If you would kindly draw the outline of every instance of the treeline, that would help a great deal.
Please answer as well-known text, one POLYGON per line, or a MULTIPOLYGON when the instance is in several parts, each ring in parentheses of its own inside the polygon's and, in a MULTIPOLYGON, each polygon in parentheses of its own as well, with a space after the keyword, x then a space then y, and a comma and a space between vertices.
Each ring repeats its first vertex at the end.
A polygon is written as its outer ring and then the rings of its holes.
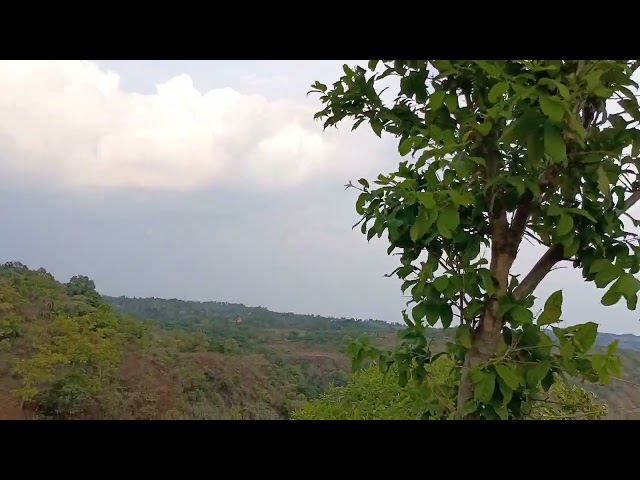
POLYGON ((117 310, 144 318, 154 319, 169 325, 177 321, 179 325, 189 322, 211 319, 230 320, 240 316, 243 323, 263 328, 300 328, 311 331, 328 329, 341 330, 352 328, 357 328, 367 330, 396 330, 399 326, 381 320, 348 318, 333 318, 316 315, 274 312, 262 307, 249 307, 239 304, 211 301, 203 302, 174 299, 148 298, 136 298, 103 296, 103 298, 117 310))

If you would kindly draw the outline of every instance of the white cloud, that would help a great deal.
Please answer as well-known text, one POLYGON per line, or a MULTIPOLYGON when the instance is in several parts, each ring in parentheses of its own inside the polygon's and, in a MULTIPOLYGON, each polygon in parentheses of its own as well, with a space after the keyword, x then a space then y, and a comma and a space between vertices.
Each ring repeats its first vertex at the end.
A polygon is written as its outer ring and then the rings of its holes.
MULTIPOLYGON (((354 161, 337 161, 339 156, 353 150, 358 137, 333 131, 323 133, 321 125, 311 120, 315 109, 282 101, 270 101, 258 95, 245 95, 229 88, 216 89, 201 93, 195 87, 186 73, 159 85, 155 94, 145 95, 123 92, 118 74, 106 71, 89 61, 1 61, 0 67, 0 169, 15 182, 37 179, 79 187, 143 187, 167 189, 184 189, 213 184, 240 182, 254 186, 279 186, 294 185, 329 174, 345 177, 357 172, 376 158, 375 143, 354 161)), ((259 82, 258 78, 251 77, 250 82, 259 82)))

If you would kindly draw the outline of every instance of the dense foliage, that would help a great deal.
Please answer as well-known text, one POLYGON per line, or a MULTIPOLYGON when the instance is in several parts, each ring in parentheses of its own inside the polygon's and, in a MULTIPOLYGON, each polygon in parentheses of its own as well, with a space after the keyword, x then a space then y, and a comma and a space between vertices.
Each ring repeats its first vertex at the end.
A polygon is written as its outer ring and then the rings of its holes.
MULTIPOLYGON (((429 372, 437 378, 419 385, 412 383, 403 388, 398 385, 398 377, 396 368, 390 369, 387 375, 383 375, 375 364, 361 371, 346 386, 332 386, 320 398, 309 403, 292 414, 292 419, 299 420, 408 420, 429 419, 431 409, 421 404, 425 400, 424 389, 427 384, 438 389, 446 377, 443 373, 446 369, 446 359, 441 358, 429 366, 429 372)), ((608 415, 608 409, 606 405, 597 401, 592 393, 575 385, 567 386, 563 381, 556 381, 545 397, 536 402, 528 417, 533 420, 602 420, 608 415)), ((443 418, 452 418, 451 412, 443 418)))
MULTIPOLYGON (((456 418, 508 419, 529 417, 536 398, 553 386, 555 376, 564 374, 603 384, 622 373, 615 342, 603 353, 589 354, 598 333, 594 322, 564 328, 553 326, 562 319, 563 291, 552 293, 539 316, 533 314, 535 288, 560 261, 581 269, 585 280, 607 290, 601 304, 610 306, 624 299, 629 309, 636 309, 640 281, 634 276, 640 269, 640 245, 620 217, 639 199, 640 112, 632 78, 640 63, 620 60, 510 60, 506 61, 432 60, 371 60, 367 68, 344 66, 344 75, 330 87, 318 82, 313 86, 325 107, 315 117, 324 119, 326 128, 350 119, 354 130, 366 122, 379 137, 385 132, 397 138, 399 155, 412 157, 399 163, 397 170, 373 180, 359 179, 361 193, 356 204, 362 231, 369 239, 387 234, 390 252, 401 250, 400 265, 393 273, 403 280, 402 291, 410 291, 414 308, 403 313, 407 328, 400 349, 386 352, 361 343, 352 350, 356 363, 367 357, 375 358, 383 371, 395 364, 401 386, 411 379, 419 384, 427 379, 427 366, 435 359, 425 336, 425 325, 459 326, 446 354, 457 366, 450 400, 456 401, 456 418), (524 238, 546 249, 531 271, 518 275, 511 270, 524 238), (383 85, 397 89, 389 103, 379 87, 383 85), (556 346, 547 332, 549 327, 559 342, 556 346)), ((427 391, 437 405, 437 394, 427 391)))

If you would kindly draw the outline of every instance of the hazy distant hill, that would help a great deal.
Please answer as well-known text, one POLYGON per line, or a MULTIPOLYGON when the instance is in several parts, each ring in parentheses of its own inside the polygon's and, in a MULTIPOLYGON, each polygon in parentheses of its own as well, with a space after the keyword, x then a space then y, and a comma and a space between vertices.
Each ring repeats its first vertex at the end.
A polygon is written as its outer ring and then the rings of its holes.
POLYGON ((618 335, 607 333, 600 333, 596 340, 596 345, 605 346, 609 344, 615 340, 618 340, 619 344, 619 348, 623 349, 630 350, 640 351, 640 336, 630 334, 618 335))

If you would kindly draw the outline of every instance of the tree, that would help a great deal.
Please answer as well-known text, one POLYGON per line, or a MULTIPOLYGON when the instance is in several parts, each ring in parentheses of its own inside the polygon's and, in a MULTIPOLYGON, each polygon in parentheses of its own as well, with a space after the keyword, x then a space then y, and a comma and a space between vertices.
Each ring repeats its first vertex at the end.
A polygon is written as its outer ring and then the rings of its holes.
POLYGON ((86 276, 80 275, 72 277, 67 285, 67 294, 70 296, 74 296, 81 295, 86 297, 88 304, 94 307, 98 307, 102 303, 102 299, 95 289, 95 283, 86 276))
MULTIPOLYGON (((403 388, 398 385, 396 370, 391 369, 388 376, 382 375, 377 366, 373 365, 361 371, 345 386, 332 386, 319 398, 307 403, 290 416, 295 420, 414 420, 430 418, 429 411, 422 404, 424 384, 420 386, 413 385, 403 388)), ((602 420, 608 415, 608 409, 606 405, 598 402, 592 393, 577 386, 568 386, 562 380, 557 380, 549 391, 550 395, 536 404, 527 418, 535 420, 602 420)), ((433 365, 430 371, 441 378, 428 382, 432 388, 437 388, 445 378, 444 362, 449 359, 442 358, 433 365)), ((449 418, 448 411, 442 418, 449 418)))
POLYGON ((21 378, 23 384, 12 393, 25 402, 33 402, 42 406, 45 412, 59 417, 79 412, 85 405, 86 401, 104 389, 111 379, 111 375, 120 363, 121 351, 121 341, 118 330, 118 320, 108 306, 104 305, 97 311, 83 316, 73 317, 59 315, 41 331, 34 342, 36 351, 28 358, 17 358, 12 372, 21 378))
POLYGON ((640 282, 634 275, 640 270, 637 236, 627 231, 621 217, 640 198, 637 157, 640 150, 640 113, 631 77, 640 62, 623 61, 519 60, 503 61, 433 60, 371 60, 366 68, 344 66, 344 75, 330 87, 316 81, 312 91, 319 93, 325 108, 316 114, 328 128, 350 118, 354 130, 366 122, 379 137, 385 132, 398 138, 399 155, 412 157, 399 163, 397 171, 379 175, 374 183, 360 178, 360 193, 356 205, 362 231, 368 239, 388 233, 389 254, 400 249, 400 265, 393 273, 403 280, 402 290, 411 292, 413 308, 402 313, 407 326, 402 347, 394 352, 383 352, 361 344, 352 349, 356 364, 369 355, 379 360, 382 369, 396 363, 402 385, 411 378, 420 383, 432 358, 424 332, 424 322, 449 328, 457 317, 456 340, 445 353, 457 362, 456 418, 524 418, 541 390, 549 390, 557 373, 605 382, 621 368, 614 343, 605 354, 589 355, 597 334, 597 325, 591 322, 567 328, 553 326, 561 320, 563 295, 559 290, 547 299, 542 313, 536 318, 532 311, 535 289, 557 263, 568 261, 599 288, 609 287, 601 300, 604 305, 614 305, 624 298, 629 309, 635 309, 640 282), (547 248, 531 271, 519 277, 511 270, 524 238, 547 248), (383 79, 399 78, 398 94, 389 105, 376 88, 383 79), (555 344, 545 332, 550 326, 559 343, 555 344), (613 100, 621 111, 611 113, 613 100))

